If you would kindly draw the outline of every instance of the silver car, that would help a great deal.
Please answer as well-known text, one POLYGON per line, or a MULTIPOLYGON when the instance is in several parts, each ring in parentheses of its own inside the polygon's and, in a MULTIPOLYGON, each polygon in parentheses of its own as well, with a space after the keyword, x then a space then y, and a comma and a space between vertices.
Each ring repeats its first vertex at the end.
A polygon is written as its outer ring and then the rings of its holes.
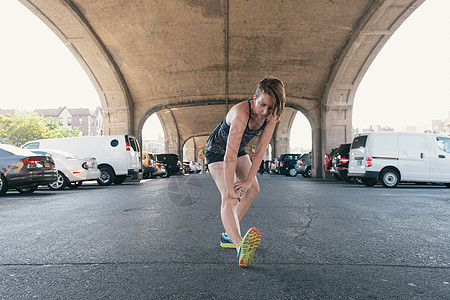
POLYGON ((302 175, 304 177, 312 177, 312 173, 311 168, 312 165, 311 152, 310 152, 302 155, 298 160, 296 166, 297 173, 302 175))

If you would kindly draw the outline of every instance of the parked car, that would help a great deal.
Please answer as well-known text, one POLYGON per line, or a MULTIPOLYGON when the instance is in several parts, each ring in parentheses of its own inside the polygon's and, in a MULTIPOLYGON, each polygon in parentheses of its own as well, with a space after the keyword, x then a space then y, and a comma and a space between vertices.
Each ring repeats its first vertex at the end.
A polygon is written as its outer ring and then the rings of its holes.
POLYGON ((38 155, 26 150, 10 145, 0 144, 0 196, 5 194, 8 190, 13 188, 22 193, 32 193, 37 189, 39 185, 46 185, 53 182, 57 179, 57 172, 54 161, 51 157, 43 155, 38 155))
POLYGON ((72 153, 78 157, 95 157, 97 161, 101 174, 97 181, 99 185, 106 186, 113 183, 120 184, 124 182, 127 177, 140 180, 142 176, 141 151, 138 141, 134 136, 128 135, 110 135, 106 136, 90 136, 63 138, 46 139, 31 141, 24 144, 21 148, 30 149, 57 149, 66 151, 72 153))
POLYGON ((153 154, 146 152, 142 152, 142 162, 143 178, 145 179, 154 177, 153 174, 154 172, 155 174, 158 170, 155 159, 153 154))
POLYGON ((323 164, 324 172, 329 173, 330 173, 331 163, 331 153, 329 154, 325 154, 324 156, 324 160, 323 164))
POLYGON ((301 155, 296 165, 296 172, 300 174, 304 177, 312 177, 312 172, 311 167, 312 165, 311 152, 301 155))
POLYGON ((273 160, 275 161, 271 161, 271 163, 269 169, 269 173, 277 173, 278 159, 273 160))
POLYGON ((162 178, 164 178, 168 177, 168 173, 166 169, 162 163, 160 162, 155 161, 156 171, 151 174, 150 178, 156 178, 158 176, 162 178))
POLYGON ((197 171, 198 173, 196 164, 192 161, 185 161, 187 162, 183 162, 183 166, 185 173, 190 173, 188 174, 197 173, 197 171))
POLYGON ((293 154, 289 153, 287 154, 282 154, 279 158, 278 160, 277 173, 282 175, 291 176, 295 177, 297 174, 296 167, 295 169, 298 159, 300 158, 301 154, 293 154))
POLYGON ((198 162, 194 162, 194 163, 196 167, 196 172, 199 173, 202 171, 202 167, 200 163, 198 162))
POLYGON ((342 144, 335 150, 331 159, 331 165, 330 172, 335 178, 339 180, 343 180, 347 182, 353 182, 352 178, 348 176, 349 155, 350 151, 351 143, 345 143, 347 144, 342 144))
POLYGON ((384 187, 395 187, 400 182, 409 182, 420 183, 424 182, 435 183, 442 183, 450 188, 450 137, 448 136, 425 133, 378 132, 365 133, 354 138, 350 151, 349 176, 359 177, 366 186, 374 186, 379 180, 384 187))
POLYGON ((325 155, 324 158, 324 170, 326 173, 330 173, 331 166, 332 162, 332 157, 334 157, 335 153, 337 149, 338 148, 333 148, 330 153, 325 155))
POLYGON ((179 156, 178 154, 155 154, 156 162, 158 163, 165 168, 168 177, 172 175, 182 174, 183 170, 183 167, 180 161, 179 156))
POLYGON ((83 181, 97 180, 100 176, 100 171, 97 166, 97 162, 95 158, 90 157, 81 159, 76 157, 72 154, 61 150, 49 149, 42 149, 36 150, 31 150, 31 152, 40 155, 44 155, 52 157, 55 162, 55 165, 58 172, 58 179, 48 185, 50 189, 57 190, 61 190, 67 187, 75 188, 81 185, 83 181))
POLYGON ((194 173, 198 173, 202 171, 200 163, 191 161, 186 161, 184 162, 183 163, 183 168, 185 173, 189 173, 190 174, 194 173))

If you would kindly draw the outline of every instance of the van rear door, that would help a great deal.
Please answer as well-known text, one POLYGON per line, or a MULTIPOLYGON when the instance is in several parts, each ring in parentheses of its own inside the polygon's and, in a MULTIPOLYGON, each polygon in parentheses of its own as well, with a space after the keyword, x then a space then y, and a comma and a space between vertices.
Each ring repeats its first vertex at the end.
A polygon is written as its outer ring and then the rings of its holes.
POLYGON ((366 154, 366 144, 368 139, 368 135, 361 135, 354 138, 352 144, 351 143, 350 155, 349 168, 348 173, 355 174, 364 174, 366 170, 365 158, 366 154))
POLYGON ((129 162, 128 169, 133 169, 135 174, 141 172, 141 153, 139 144, 136 138, 132 136, 127 136, 126 134, 125 139, 126 139, 127 155, 129 162))
POLYGON ((398 134, 399 150, 399 166, 402 173, 402 180, 409 181, 427 181, 430 177, 431 157, 431 153, 425 136, 416 134, 398 134))

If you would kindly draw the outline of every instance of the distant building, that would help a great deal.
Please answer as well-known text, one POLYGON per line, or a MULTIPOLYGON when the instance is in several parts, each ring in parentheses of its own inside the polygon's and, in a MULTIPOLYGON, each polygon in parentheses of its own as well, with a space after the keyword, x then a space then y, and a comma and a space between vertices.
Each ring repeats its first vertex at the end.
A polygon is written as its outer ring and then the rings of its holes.
POLYGON ((61 107, 57 109, 36 109, 34 112, 46 118, 53 118, 58 119, 61 127, 71 128, 73 129, 78 128, 83 136, 94 136, 103 135, 103 112, 101 108, 97 107, 95 111, 87 108, 73 108, 61 107))
POLYGON ((165 153, 165 146, 164 137, 160 134, 158 132, 158 138, 155 140, 143 140, 143 151, 147 151, 147 152, 156 154, 161 153, 165 153))
POLYGON ((353 128, 353 135, 354 137, 359 135, 363 133, 366 133, 378 131, 394 131, 394 129, 388 126, 374 125, 370 125, 369 128, 363 128, 362 130, 358 128, 353 128))
POLYGON ((432 120, 431 123, 431 132, 436 133, 446 133, 450 134, 450 110, 448 113, 448 118, 445 120, 432 120))
POLYGON ((369 128, 366 128, 362 130, 363 133, 379 131, 394 131, 394 129, 388 126, 374 125, 370 125, 369 128))

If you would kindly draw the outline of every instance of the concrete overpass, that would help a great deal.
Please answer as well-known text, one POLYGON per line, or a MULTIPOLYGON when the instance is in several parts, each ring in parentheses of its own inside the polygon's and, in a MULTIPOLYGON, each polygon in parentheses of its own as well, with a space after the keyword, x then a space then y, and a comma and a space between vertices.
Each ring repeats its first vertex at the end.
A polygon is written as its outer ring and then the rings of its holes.
POLYGON ((105 117, 106 134, 130 133, 140 137, 143 125, 150 114, 157 113, 165 132, 167 151, 181 154, 186 142, 194 144, 195 154, 201 153, 207 137, 233 104, 251 97, 258 81, 269 74, 278 77, 285 83, 287 95, 287 109, 274 134, 271 144, 273 157, 288 151, 291 124, 297 111, 303 112, 311 124, 313 144, 313 174, 322 176, 322 156, 340 144, 352 139, 352 110, 355 92, 368 67, 389 38, 401 24, 424 0, 319 0, 315 1, 297 0, 146 0, 115 0, 101 1, 79 0, 19 0, 53 30, 72 52, 90 77, 99 94, 105 117))

